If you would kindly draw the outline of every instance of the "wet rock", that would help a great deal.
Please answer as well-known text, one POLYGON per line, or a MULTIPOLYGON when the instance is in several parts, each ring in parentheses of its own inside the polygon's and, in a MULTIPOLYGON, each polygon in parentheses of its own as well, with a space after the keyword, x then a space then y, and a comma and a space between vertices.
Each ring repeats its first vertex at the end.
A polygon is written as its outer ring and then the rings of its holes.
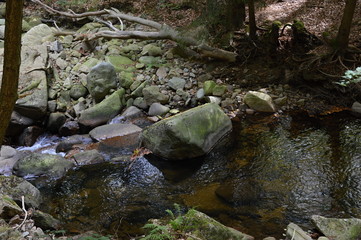
POLYGON ((351 108, 352 114, 356 116, 357 117, 361 117, 361 103, 357 102, 354 102, 351 108))
POLYGON ((51 113, 48 119, 47 130, 53 133, 58 133, 60 127, 64 124, 66 120, 66 115, 65 117, 64 113, 58 112, 54 112, 56 113, 51 113))
POLYGON ((113 124, 100 126, 96 128, 89 132, 89 135, 94 139, 98 141, 100 141, 111 138, 124 136, 136 133, 139 133, 143 130, 137 126, 133 124, 127 124, 119 123, 117 124, 113 124))
POLYGON ((9 196, 18 203, 21 204, 21 197, 24 196, 24 200, 27 207, 38 208, 42 201, 42 198, 39 190, 30 183, 22 178, 21 178, 14 176, 10 176, 8 177, 4 176, 0 176, 0 193, 9 196))
POLYGON ((162 116, 169 112, 170 110, 171 109, 159 103, 153 103, 150 107, 148 113, 149 116, 162 116))
POLYGON ((249 91, 245 96, 244 98, 244 102, 251 108, 257 111, 262 112, 275 112, 276 110, 271 97, 267 94, 260 92, 253 91, 249 91))
POLYGON ((77 165, 86 165, 100 163, 104 162, 104 157, 95 149, 91 150, 90 150, 78 153, 74 155, 73 155, 72 159, 73 158, 77 165))
POLYGON ((316 215, 311 216, 312 221, 317 229, 327 237, 332 239, 343 240, 358 240, 361 236, 361 219, 354 218, 346 219, 328 218, 316 215))
POLYGON ((66 171, 72 167, 73 163, 67 160, 60 156, 47 154, 31 153, 18 161, 14 166, 13 170, 14 174, 21 177, 30 176, 38 176, 45 175, 54 178, 58 178, 64 175, 66 171))
POLYGON ((54 218, 54 217, 47 213, 42 212, 38 210, 35 210, 33 213, 32 218, 35 222, 35 224, 36 226, 41 228, 44 230, 56 230, 60 228, 61 224, 61 222, 57 219, 54 218))
POLYGON ((11 118, 8 129, 7 130, 7 135, 13 136, 16 135, 20 134, 24 128, 25 129, 28 126, 32 125, 35 122, 32 119, 22 115, 15 111, 13 111, 11 115, 11 118))
POLYGON ((184 89, 186 82, 183 78, 174 77, 168 81, 168 86, 174 90, 183 89, 184 89))
POLYGON ((160 92, 160 90, 158 86, 150 86, 145 88, 144 88, 142 92, 144 97, 145 102, 146 100, 147 105, 150 105, 157 102, 162 104, 166 104, 168 102, 169 98, 170 97, 160 92))
POLYGON ((206 96, 211 95, 212 95, 214 87, 216 86, 216 82, 212 81, 214 80, 208 80, 210 81, 205 81, 203 85, 204 92, 206 96))
POLYGON ((289 239, 298 240, 312 240, 312 238, 297 225, 293 223, 290 223, 287 227, 286 234, 289 239))
POLYGON ((98 104, 81 112, 79 119, 79 123, 85 126, 94 127, 104 124, 117 115, 122 108, 123 106, 121 99, 123 98, 125 91, 124 89, 120 89, 98 104))
POLYGON ((99 102, 104 99, 104 98, 108 93, 109 95, 110 90, 116 88, 117 84, 117 76, 115 70, 115 69, 112 65, 108 63, 102 62, 91 69, 91 70, 87 76, 87 87, 91 95, 96 102, 99 102))
POLYGON ((59 128, 59 132, 60 136, 69 136, 74 135, 80 132, 80 127, 77 121, 67 121, 59 128))
POLYGON ((93 142, 93 141, 89 135, 87 134, 83 135, 75 135, 71 136, 57 144, 56 148, 56 152, 66 152, 72 149, 73 146, 77 144, 88 144, 93 142))
POLYGON ((207 154, 217 143, 221 139, 232 130, 232 125, 230 119, 225 115, 220 107, 215 104, 206 104, 201 106, 194 108, 156 123, 143 130, 141 137, 141 145, 151 150, 154 154, 166 159, 175 160, 179 160, 193 158, 207 154))
POLYGON ((72 99, 77 100, 81 97, 85 97, 86 96, 88 92, 87 88, 86 88, 81 84, 76 84, 72 86, 70 90, 69 94, 72 99))
POLYGON ((44 130, 41 128, 37 126, 29 126, 31 127, 27 127, 19 137, 18 143, 22 146, 30 146, 34 145, 34 144, 40 135, 44 133, 44 130))

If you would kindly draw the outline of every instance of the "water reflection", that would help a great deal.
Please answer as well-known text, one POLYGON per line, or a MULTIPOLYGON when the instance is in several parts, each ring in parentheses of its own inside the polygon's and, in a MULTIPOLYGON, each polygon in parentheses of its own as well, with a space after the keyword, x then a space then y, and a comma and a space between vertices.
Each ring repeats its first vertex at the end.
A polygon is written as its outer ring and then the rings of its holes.
POLYGON ((106 228, 112 233, 118 229, 118 233, 130 233, 133 226, 136 232, 138 228, 146 219, 165 216, 165 209, 171 208, 174 202, 189 207, 195 207, 231 226, 259 238, 271 235, 280 238, 284 228, 291 220, 307 228, 310 216, 314 214, 341 217, 361 217, 361 121, 340 115, 320 119, 308 118, 303 115, 283 116, 277 121, 268 117, 247 120, 235 126, 234 140, 228 147, 224 147, 210 154, 206 158, 174 165, 157 160, 141 158, 135 162, 130 169, 122 163, 82 167, 71 172, 53 188, 45 189, 48 193, 50 205, 47 210, 69 223, 73 228, 92 229, 100 224, 102 228, 106 228))

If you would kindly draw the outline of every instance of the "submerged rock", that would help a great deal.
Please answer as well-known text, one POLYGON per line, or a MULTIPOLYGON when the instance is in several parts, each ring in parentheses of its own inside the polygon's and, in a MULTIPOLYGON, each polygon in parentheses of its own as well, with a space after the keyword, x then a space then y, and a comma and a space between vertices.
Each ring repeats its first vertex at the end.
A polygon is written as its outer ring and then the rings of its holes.
POLYGON ((203 156, 213 149, 218 142, 227 134, 232 130, 232 125, 230 120, 218 105, 214 104, 206 104, 201 106, 194 108, 174 116, 163 120, 150 126, 143 131, 141 137, 141 145, 151 150, 154 154, 166 159, 173 160, 179 160, 193 158, 203 156))

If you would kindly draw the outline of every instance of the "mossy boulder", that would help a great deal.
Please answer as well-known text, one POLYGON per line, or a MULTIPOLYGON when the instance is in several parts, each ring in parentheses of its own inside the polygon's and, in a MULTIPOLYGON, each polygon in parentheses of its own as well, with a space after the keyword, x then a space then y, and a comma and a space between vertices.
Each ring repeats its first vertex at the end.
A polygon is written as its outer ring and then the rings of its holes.
POLYGON ((42 198, 40 192, 37 188, 27 181, 22 178, 20 178, 16 176, 0 176, 0 194, 9 196, 12 199, 18 203, 21 203, 21 196, 24 196, 25 202, 26 205, 30 207, 37 208, 38 208, 42 201, 42 198))
POLYGON ((141 137, 141 145, 151 150, 153 154, 157 155, 163 158, 171 160, 180 160, 194 158, 202 156, 211 151, 223 137, 229 133, 232 129, 231 121, 218 105, 209 103, 189 110, 169 118, 163 120, 150 126, 143 131, 141 137))
POLYGON ((313 215, 311 219, 314 224, 315 224, 317 229, 327 237, 331 239, 344 240, 355 240, 360 239, 361 235, 361 219, 353 218, 346 219, 328 218, 316 215, 313 215))
POLYGON ((118 114, 124 105, 123 101, 125 90, 121 88, 105 99, 101 102, 92 107, 85 110, 81 112, 78 122, 85 126, 94 127, 104 124, 109 120, 118 114))
POLYGON ((112 56, 107 56, 105 57, 106 61, 113 65, 115 69, 118 72, 125 71, 132 72, 130 71, 134 70, 134 62, 130 59, 127 57, 120 55, 114 55, 112 56))
POLYGON ((63 176, 69 168, 70 169, 74 164, 72 162, 58 155, 43 154, 37 153, 31 153, 18 161, 14 166, 13 171, 16 175, 21 177, 30 176, 41 176, 45 175, 49 177, 55 178, 59 178, 63 176))

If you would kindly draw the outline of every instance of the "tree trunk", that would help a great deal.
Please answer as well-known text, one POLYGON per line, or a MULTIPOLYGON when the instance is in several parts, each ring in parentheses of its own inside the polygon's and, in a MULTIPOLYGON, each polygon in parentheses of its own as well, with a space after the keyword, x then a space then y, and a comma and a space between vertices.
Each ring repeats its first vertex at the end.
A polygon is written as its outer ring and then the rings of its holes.
POLYGON ((252 40, 256 40, 256 34, 257 28, 255 14, 255 7, 254 0, 248 0, 248 4, 249 20, 249 35, 252 40))
POLYGON ((336 45, 337 51, 343 52, 348 46, 349 41, 349 37, 352 23, 353 16, 355 11, 357 0, 346 0, 346 3, 341 23, 338 32, 336 39, 336 45))
POLYGON ((17 97, 19 71, 21 59, 21 42, 22 20, 22 12, 24 0, 12 0, 6 2, 5 32, 4 61, 2 81, 0 95, 0 149, 2 144, 11 116, 17 97))

